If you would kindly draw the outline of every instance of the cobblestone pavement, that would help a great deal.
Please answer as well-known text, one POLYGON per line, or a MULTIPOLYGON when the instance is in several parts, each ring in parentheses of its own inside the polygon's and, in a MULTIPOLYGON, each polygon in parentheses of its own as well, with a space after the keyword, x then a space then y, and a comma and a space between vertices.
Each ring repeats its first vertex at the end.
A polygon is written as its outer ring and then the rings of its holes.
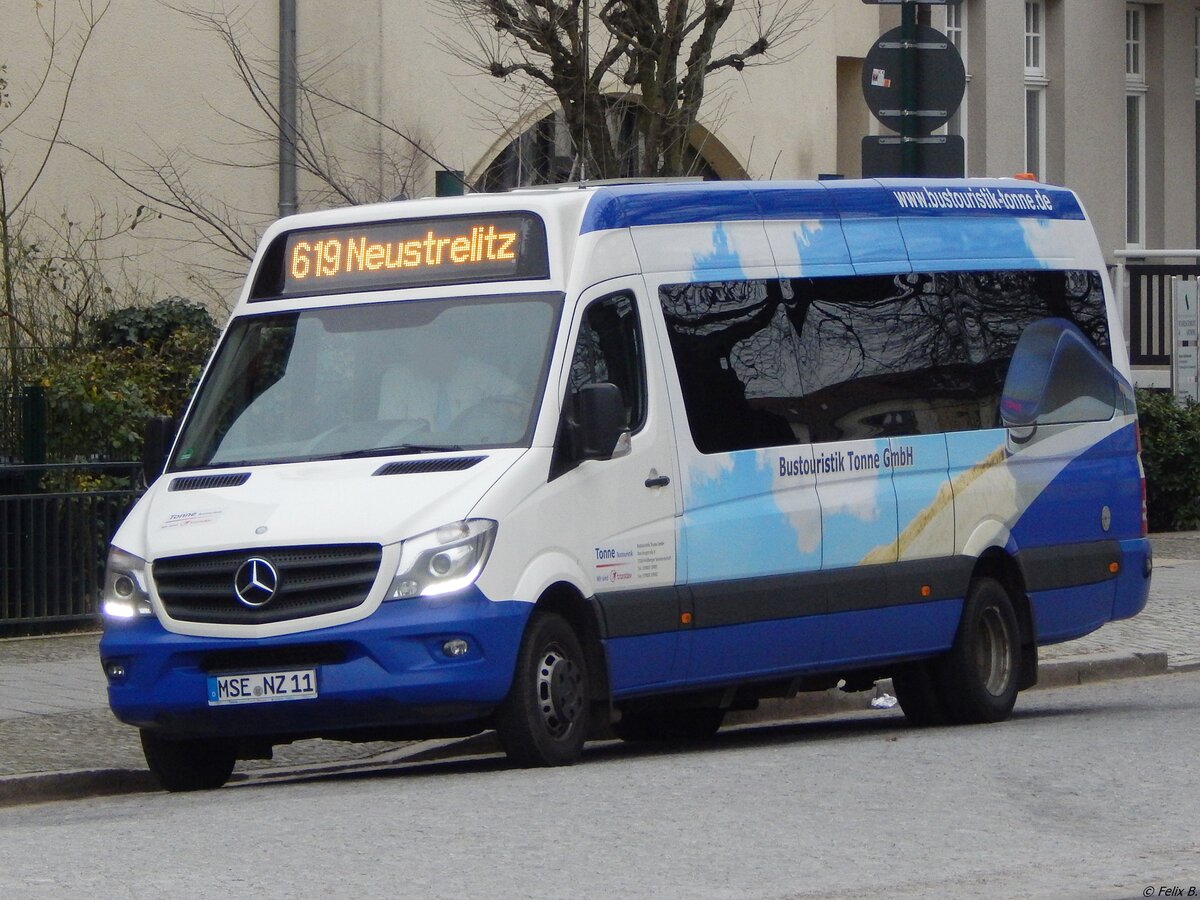
MULTIPOLYGON (((136 730, 117 722, 107 709, 104 680, 97 654, 98 633, 87 633, 45 638, 0 640, 0 777, 35 773, 109 769, 142 770, 144 763, 136 730)), ((1150 599, 1143 613, 1132 619, 1110 623, 1088 637, 1040 649, 1041 659, 1048 664, 1149 653, 1166 653, 1170 668, 1200 667, 1200 604, 1196 600, 1200 585, 1200 532, 1151 536, 1156 558, 1150 599)), ((239 762, 239 772, 267 766, 304 766, 392 757, 407 746, 388 743, 351 744, 314 740, 277 748, 274 762, 239 762)))

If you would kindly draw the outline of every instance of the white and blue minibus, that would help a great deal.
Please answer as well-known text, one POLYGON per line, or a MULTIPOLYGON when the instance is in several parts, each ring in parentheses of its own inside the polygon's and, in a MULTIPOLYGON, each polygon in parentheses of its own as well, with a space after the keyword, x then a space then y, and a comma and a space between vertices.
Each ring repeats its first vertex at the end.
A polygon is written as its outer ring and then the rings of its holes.
POLYGON ((1064 189, 1015 180, 595 183, 389 203, 290 216, 267 229, 238 302, 156 478, 114 537, 107 565, 100 652, 115 716, 140 730, 148 766, 170 791, 219 787, 240 759, 269 757, 275 745, 312 737, 361 741, 496 732, 512 761, 525 766, 572 764, 600 728, 627 740, 698 739, 716 732, 727 712, 831 685, 862 691, 889 677, 906 716, 916 725, 1000 721, 1037 677, 1038 646, 1074 639, 1144 608, 1151 570, 1134 395, 1118 311, 1094 231, 1076 195, 1064 189))

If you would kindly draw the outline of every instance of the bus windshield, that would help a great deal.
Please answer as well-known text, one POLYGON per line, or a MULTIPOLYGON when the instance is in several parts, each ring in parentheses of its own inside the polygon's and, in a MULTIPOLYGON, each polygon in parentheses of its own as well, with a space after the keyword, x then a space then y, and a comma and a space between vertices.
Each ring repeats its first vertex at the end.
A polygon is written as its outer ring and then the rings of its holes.
POLYGON ((562 294, 543 293, 363 304, 244 316, 232 321, 194 403, 177 444, 170 471, 446 450, 529 445, 562 306, 562 294))

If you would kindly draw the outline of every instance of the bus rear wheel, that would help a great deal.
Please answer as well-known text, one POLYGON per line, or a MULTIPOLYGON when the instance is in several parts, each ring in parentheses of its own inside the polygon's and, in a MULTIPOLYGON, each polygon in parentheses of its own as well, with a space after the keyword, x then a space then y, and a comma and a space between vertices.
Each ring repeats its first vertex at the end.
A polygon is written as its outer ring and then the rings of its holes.
POLYGON ((981 577, 973 582, 966 598, 957 634, 950 651, 934 664, 938 691, 951 721, 958 723, 981 723, 1001 721, 1009 717, 1014 706, 1021 678, 1021 658, 1020 633, 1012 602, 1005 588, 993 578, 981 577))
POLYGON ((904 666, 892 674, 892 686, 902 711, 910 724, 923 727, 949 724, 949 715, 940 694, 935 662, 930 660, 921 660, 904 666))

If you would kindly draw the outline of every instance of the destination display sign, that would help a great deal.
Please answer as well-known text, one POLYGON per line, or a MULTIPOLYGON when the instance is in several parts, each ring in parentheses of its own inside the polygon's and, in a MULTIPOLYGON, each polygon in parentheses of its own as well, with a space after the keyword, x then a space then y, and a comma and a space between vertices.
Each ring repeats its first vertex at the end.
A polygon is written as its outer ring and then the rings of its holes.
POLYGON ((532 213, 520 212, 357 224, 292 232, 268 264, 280 277, 272 284, 261 284, 255 295, 288 295, 342 292, 444 284, 548 278, 549 274, 545 229, 541 219, 532 213))

